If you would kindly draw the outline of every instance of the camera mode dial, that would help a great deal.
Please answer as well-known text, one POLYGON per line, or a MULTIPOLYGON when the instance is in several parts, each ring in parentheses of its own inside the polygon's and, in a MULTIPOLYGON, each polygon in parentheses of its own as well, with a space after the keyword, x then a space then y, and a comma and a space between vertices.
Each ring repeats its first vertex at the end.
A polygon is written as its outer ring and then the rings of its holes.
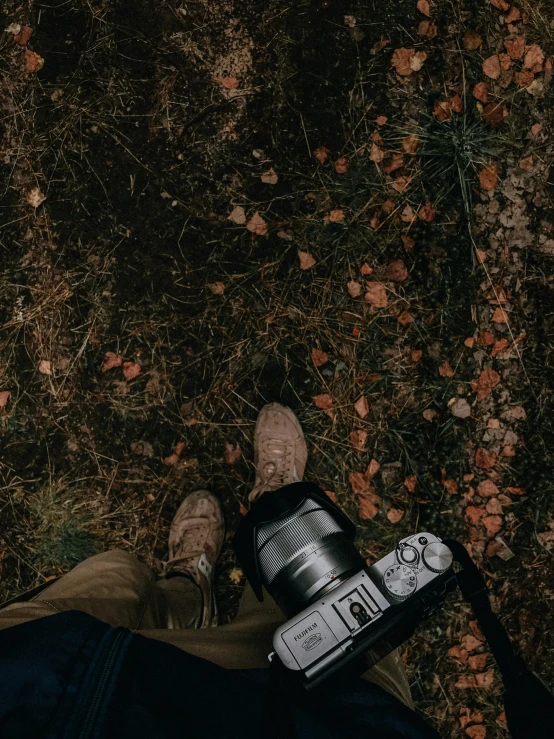
POLYGON ((403 601, 415 592, 417 585, 417 579, 415 571, 411 568, 402 564, 396 564, 389 567, 385 572, 383 578, 383 584, 386 589, 396 600, 403 601))
POLYGON ((424 548, 422 556, 425 564, 432 572, 439 574, 447 570, 452 565, 453 557, 449 548, 441 542, 436 542, 429 544, 424 548))

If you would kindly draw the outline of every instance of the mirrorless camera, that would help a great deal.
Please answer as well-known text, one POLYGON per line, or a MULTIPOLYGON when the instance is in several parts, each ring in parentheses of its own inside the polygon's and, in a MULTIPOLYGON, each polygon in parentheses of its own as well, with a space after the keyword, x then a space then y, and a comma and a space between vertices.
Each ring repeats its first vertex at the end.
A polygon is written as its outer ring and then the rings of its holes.
POLYGON ((418 624, 441 605, 447 593, 456 587, 452 552, 439 538, 429 533, 419 533, 402 539, 394 550, 369 568, 354 544, 356 526, 315 484, 299 482, 262 495, 241 522, 233 539, 238 560, 259 600, 263 600, 263 588, 269 592, 288 619, 274 634, 271 662, 276 660, 310 690, 318 686, 347 665, 362 672, 385 656, 411 636, 418 624))

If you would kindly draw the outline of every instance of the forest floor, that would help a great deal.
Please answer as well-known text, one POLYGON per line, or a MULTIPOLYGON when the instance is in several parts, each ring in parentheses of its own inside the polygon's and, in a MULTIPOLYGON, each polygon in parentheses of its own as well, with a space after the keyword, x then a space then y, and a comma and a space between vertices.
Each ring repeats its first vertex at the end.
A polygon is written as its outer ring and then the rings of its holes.
MULTIPOLYGON (((254 479, 251 438, 257 412, 268 401, 290 404, 304 426, 310 454, 307 472, 359 525, 359 547, 371 563, 388 552, 399 538, 421 529, 462 540, 485 571, 499 615, 535 669, 554 683, 553 581, 554 519, 554 183, 550 182, 554 127, 552 0, 516 1, 360 0, 51 0, 5 1, 0 12, 1 130, 0 420, 3 450, 0 462, 0 601, 62 573, 92 553, 118 546, 160 569, 171 519, 184 494, 203 487, 215 492, 224 507, 228 537, 216 576, 225 618, 231 619, 243 581, 229 543, 254 479)), ((403 648, 417 709, 445 736, 505 737, 500 679, 466 605, 455 595, 403 648)))

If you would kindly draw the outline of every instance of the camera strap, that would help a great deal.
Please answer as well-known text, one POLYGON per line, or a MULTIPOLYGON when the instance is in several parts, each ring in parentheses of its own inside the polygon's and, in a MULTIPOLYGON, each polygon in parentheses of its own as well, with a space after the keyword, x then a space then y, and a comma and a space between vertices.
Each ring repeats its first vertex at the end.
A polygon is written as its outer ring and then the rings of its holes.
POLYGON ((492 610, 487 586, 482 574, 463 545, 459 541, 446 539, 442 541, 451 550, 454 559, 462 568, 455 574, 464 600, 470 604, 499 668, 504 686, 504 703, 509 731, 514 739, 551 739, 554 734, 554 696, 539 676, 532 672, 517 653, 503 625, 492 610))

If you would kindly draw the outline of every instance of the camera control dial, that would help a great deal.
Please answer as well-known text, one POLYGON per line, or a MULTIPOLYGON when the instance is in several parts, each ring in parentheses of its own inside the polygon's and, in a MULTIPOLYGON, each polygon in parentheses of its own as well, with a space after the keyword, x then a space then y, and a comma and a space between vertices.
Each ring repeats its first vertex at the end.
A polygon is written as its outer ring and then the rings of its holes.
POLYGON ((401 561, 408 565, 415 566, 418 560, 418 554, 415 548, 411 546, 404 546, 398 550, 398 555, 401 561))
POLYGON ((389 567, 385 572, 383 578, 383 584, 387 591, 398 601, 403 601, 415 592, 417 585, 417 581, 416 572, 411 568, 402 564, 396 564, 389 567))
POLYGON ((452 565, 453 557, 449 548, 441 542, 436 542, 429 544, 424 548, 422 556, 424 564, 433 572, 439 574, 447 570, 452 565))

